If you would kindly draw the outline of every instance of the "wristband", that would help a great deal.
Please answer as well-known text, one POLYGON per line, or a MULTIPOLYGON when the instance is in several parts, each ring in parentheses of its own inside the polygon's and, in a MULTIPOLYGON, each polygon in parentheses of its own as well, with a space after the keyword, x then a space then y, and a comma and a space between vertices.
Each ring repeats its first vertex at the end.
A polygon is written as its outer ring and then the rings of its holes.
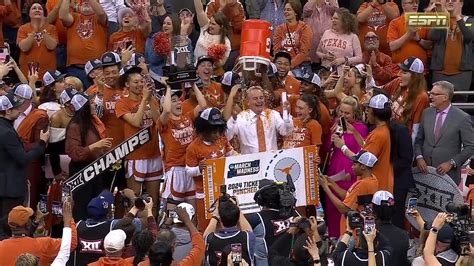
POLYGON ((349 148, 345 145, 344 144, 341 148, 341 151, 345 154, 348 149, 349 148))
POLYGON ((431 227, 430 231, 436 234, 438 233, 438 229, 435 227, 431 227))

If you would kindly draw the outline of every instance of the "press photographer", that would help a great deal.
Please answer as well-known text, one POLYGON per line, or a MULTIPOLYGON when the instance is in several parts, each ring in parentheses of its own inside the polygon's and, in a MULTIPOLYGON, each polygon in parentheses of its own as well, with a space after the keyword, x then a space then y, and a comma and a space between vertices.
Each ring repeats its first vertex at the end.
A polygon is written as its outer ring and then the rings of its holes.
POLYGON ((225 260, 228 258, 222 258, 221 256, 225 248, 233 245, 236 253, 240 252, 241 259, 246 261, 250 265, 254 265, 255 236, 249 223, 239 208, 236 199, 230 196, 226 193, 225 189, 221 189, 222 195, 216 203, 216 206, 209 224, 204 233, 205 240, 207 247, 206 256, 205 260, 211 265, 216 265, 220 264, 221 260, 225 260), (219 230, 216 229, 220 226, 219 230))
POLYGON ((459 257, 457 253, 451 248, 453 243, 455 240, 455 236, 453 228, 448 224, 445 223, 449 215, 448 213, 438 213, 438 214, 432 223, 430 231, 423 250, 423 256, 425 264, 430 266, 441 265, 455 265, 459 257))
POLYGON ((256 238, 255 259, 256 265, 268 265, 268 251, 274 242, 284 233, 288 230, 290 224, 289 219, 292 215, 294 211, 296 200, 286 183, 276 182, 266 179, 264 179, 259 181, 259 190, 255 193, 254 198, 255 202, 263 209, 259 212, 250 214, 246 216, 252 228, 256 238))
POLYGON ((370 216, 362 217, 360 213, 353 211, 349 211, 346 220, 346 231, 340 239, 333 254, 333 258, 335 265, 346 266, 344 265, 356 266, 361 265, 365 266, 386 265, 392 261, 393 248, 389 244, 388 239, 378 232, 375 225, 374 217, 370 216), (355 250, 351 250, 348 245, 349 241, 353 235, 353 231, 357 233, 353 236, 356 242, 355 250))
POLYGON ((318 226, 318 222, 314 216, 307 218, 299 216, 290 218, 290 226, 286 233, 277 239, 271 247, 269 251, 269 265, 327 265, 327 256, 320 256, 322 243, 320 236, 322 232, 325 232, 326 228, 324 224, 318 226))

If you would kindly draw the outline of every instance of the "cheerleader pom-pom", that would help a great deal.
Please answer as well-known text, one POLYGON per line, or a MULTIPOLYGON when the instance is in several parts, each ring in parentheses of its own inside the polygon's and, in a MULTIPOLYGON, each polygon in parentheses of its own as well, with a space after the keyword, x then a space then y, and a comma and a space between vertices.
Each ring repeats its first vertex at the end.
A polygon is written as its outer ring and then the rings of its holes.
POLYGON ((213 61, 219 61, 225 58, 226 48, 224 44, 212 44, 208 49, 208 56, 209 56, 215 60, 213 61))
POLYGON ((160 32, 156 34, 156 35, 153 42, 153 48, 156 54, 163 56, 166 56, 170 54, 172 48, 171 47, 171 42, 169 37, 166 33, 162 32, 160 32))

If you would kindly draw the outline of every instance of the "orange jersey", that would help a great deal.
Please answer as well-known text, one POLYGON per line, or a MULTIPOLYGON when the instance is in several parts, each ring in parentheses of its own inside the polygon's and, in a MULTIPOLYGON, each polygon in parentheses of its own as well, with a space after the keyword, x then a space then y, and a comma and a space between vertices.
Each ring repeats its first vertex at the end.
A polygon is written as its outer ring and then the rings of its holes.
POLYGON ((144 116, 139 128, 135 127, 124 120, 123 116, 130 113, 133 114, 137 112, 141 103, 141 99, 137 100, 133 100, 128 97, 122 97, 116 104, 115 112, 117 117, 120 119, 123 119, 124 129, 124 138, 128 138, 135 134, 142 129, 151 126, 151 140, 143 146, 137 150, 127 156, 126 159, 131 160, 138 160, 151 159, 156 158, 160 156, 159 150, 158 139, 158 133, 155 121, 153 119, 149 103, 145 108, 144 116))
MULTIPOLYGON (((19 64, 22 72, 25 76, 28 76, 28 62, 39 62, 39 71, 38 76, 42 77, 46 71, 55 71, 57 67, 56 60, 56 49, 50 50, 48 49, 44 41, 44 36, 43 30, 46 30, 51 37, 58 42, 58 35, 55 26, 50 24, 45 24, 41 30, 35 33, 35 40, 32 45, 29 51, 25 52, 21 51, 20 54, 19 64)), ((21 26, 18 31, 17 44, 28 37, 28 33, 33 32, 34 30, 30 22, 21 26)))
MULTIPOLYGON (((188 147, 186 153, 186 166, 193 167, 197 167, 201 161, 209 159, 222 158, 220 157, 231 156, 233 149, 226 137, 223 135, 213 143, 207 143, 203 141, 201 137, 197 137, 188 147)), ((202 176, 196 176, 194 178, 196 186, 196 192, 204 193, 203 186, 203 181, 202 176)))
POLYGON ((375 165, 372 170, 373 174, 377 177, 379 186, 378 190, 385 190, 393 193, 394 178, 393 173, 393 166, 390 160, 391 148, 390 132, 388 126, 384 125, 383 126, 377 127, 367 136, 363 150, 368 151, 375 155, 379 159, 375 165))
POLYGON ((123 49, 127 48, 127 42, 131 42, 137 53, 144 54, 145 52, 145 44, 147 36, 144 36, 142 31, 139 29, 135 29, 135 30, 128 32, 119 31, 112 34, 109 40, 108 47, 109 51, 120 51, 123 49))
POLYGON ((214 82, 210 82, 212 83, 208 86, 203 88, 202 92, 208 104, 208 107, 215 107, 219 109, 223 108, 225 105, 225 94, 220 83, 214 82))
POLYGON ((74 21, 72 25, 67 28, 67 66, 77 64, 82 65, 86 63, 87 61, 99 58, 107 51, 107 39, 108 29, 106 25, 100 24, 96 15, 84 16, 78 13, 73 13, 74 21))
POLYGON ((307 146, 312 145, 321 145, 321 141, 322 131, 321 125, 316 120, 312 119, 305 123, 299 118, 294 118, 293 120, 294 128, 292 133, 284 138, 283 149, 287 149, 307 146))
POLYGON ((168 171, 171 167, 178 166, 185 167, 185 160, 186 150, 188 146, 193 140, 195 136, 194 125, 193 126, 194 118, 194 112, 188 112, 190 113, 183 114, 176 120, 169 118, 166 124, 159 123, 160 134, 162 138, 164 145, 164 151, 165 171, 168 171))
POLYGON ((104 107, 103 115, 101 119, 106 127, 107 136, 113 139, 112 143, 114 147, 119 144, 124 140, 124 124, 117 116, 115 112, 116 104, 119 101, 123 94, 123 90, 115 90, 105 87, 103 94, 103 109, 104 107))
POLYGON ((412 109, 411 117, 407 118, 402 116, 405 109, 406 104, 406 100, 408 96, 408 88, 401 88, 400 86, 401 78, 396 78, 382 87, 391 96, 392 104, 392 118, 400 122, 407 121, 406 124, 411 135, 414 124, 419 124, 421 121, 422 114, 425 109, 429 106, 429 98, 426 89, 421 91, 417 96, 414 102, 412 109))
MULTIPOLYGON (((358 196, 371 195, 375 194, 378 190, 379 184, 377 177, 373 175, 367 178, 359 179, 348 189, 346 196, 343 201, 343 204, 352 210, 359 210, 359 205, 357 204, 358 196)), ((342 235, 346 230, 346 218, 342 214, 340 222, 340 229, 342 235)))

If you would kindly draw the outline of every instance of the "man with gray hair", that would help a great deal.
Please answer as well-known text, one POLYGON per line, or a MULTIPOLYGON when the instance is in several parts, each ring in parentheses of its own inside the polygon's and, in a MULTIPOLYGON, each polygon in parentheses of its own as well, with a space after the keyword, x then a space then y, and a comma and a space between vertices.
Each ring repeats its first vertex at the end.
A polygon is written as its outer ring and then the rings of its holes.
POLYGON ((470 116, 468 114, 451 104, 454 92, 454 85, 447 81, 439 81, 434 83, 430 95, 431 107, 424 110, 418 133, 415 140, 415 153, 417 165, 421 172, 427 173, 427 166, 432 166, 436 168, 437 173, 441 175, 448 174, 457 185, 461 180, 461 165, 474 154, 474 133, 470 116))

